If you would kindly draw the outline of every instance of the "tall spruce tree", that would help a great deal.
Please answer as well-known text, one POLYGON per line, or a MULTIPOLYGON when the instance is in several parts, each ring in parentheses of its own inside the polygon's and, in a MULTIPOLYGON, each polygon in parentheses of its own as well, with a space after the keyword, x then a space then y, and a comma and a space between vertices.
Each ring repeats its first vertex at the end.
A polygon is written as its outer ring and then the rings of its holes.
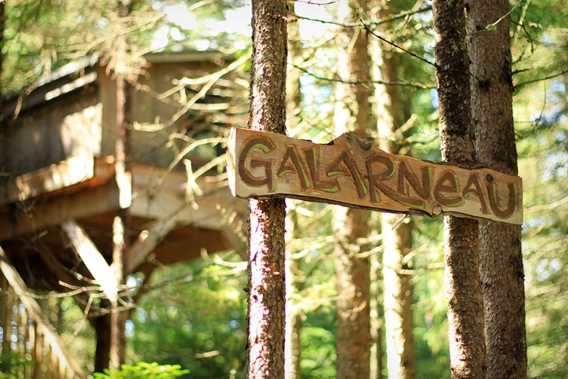
MULTIPOLYGON (((276 379, 284 377, 285 282, 285 240, 284 236, 285 210, 285 203, 283 199, 254 199, 250 201, 249 298, 248 333, 248 373, 250 378, 265 378, 276 379)), ((249 128, 256 130, 285 133, 285 119, 286 107, 285 94, 287 51, 287 7, 286 0, 252 0, 253 55, 251 83, 249 128)))
MULTIPOLYGON (((300 261, 292 256, 293 251, 289 248, 299 233, 298 226, 298 215, 293 207, 287 210, 286 220, 286 243, 287 247, 285 260, 286 270, 286 316, 285 349, 285 378, 290 379, 301 379, 301 369, 300 365, 301 353, 301 343, 302 313, 298 303, 301 290, 301 276, 300 261)), ((288 66, 286 82, 286 126, 288 133, 293 136, 297 130, 301 111, 301 96, 300 71, 292 65, 301 58, 301 44, 299 22, 295 15, 295 3, 290 1, 288 19, 288 66)))
MULTIPOLYGON (((369 235, 369 211, 342 207, 335 209, 334 222, 334 229, 337 240, 335 249, 337 301, 336 318, 336 350, 337 354, 336 369, 337 378, 368 378, 370 367, 370 332, 369 303, 370 267, 368 257, 360 257, 366 245, 360 241, 369 235)), ((370 126, 370 102, 371 88, 368 84, 370 77, 367 33, 363 30, 352 28, 341 28, 337 37, 338 45, 342 47, 338 52, 337 74, 342 80, 361 83, 357 85, 344 83, 338 83, 336 90, 336 102, 334 120, 336 135, 350 131, 364 135, 370 126)), ((353 22, 368 11, 367 0, 340 0, 338 4, 338 13, 344 22, 353 22)))
MULTIPOLYGON (((480 282, 479 260, 478 222, 474 220, 445 215, 445 276, 449 300, 448 309, 450 357, 452 378, 485 378, 485 352, 483 306, 480 282)), ((442 157, 444 161, 464 166, 468 166, 475 162, 474 138, 471 125, 469 60, 466 43, 465 12, 463 0, 450 1, 433 0, 433 19, 437 40, 435 51, 438 85, 439 109, 439 119, 442 157)))
MULTIPOLYGON (((512 175, 518 174, 512 101, 513 88, 511 68, 510 30, 510 8, 507 0, 481 0, 467 2, 468 10, 468 31, 470 55, 472 67, 471 94, 472 98, 472 117, 475 131, 477 158, 481 165, 512 175)), ((525 328, 525 306, 523 261, 521 251, 521 226, 481 220, 479 227, 481 279, 485 312, 485 329, 487 352, 487 378, 527 378, 527 358, 525 328)))
MULTIPOLYGON (((407 256, 411 249, 412 243, 412 224, 408 222, 401 222, 400 215, 382 213, 381 218, 383 249, 383 302, 386 338, 386 346, 388 377, 393 378, 410 379, 415 377, 415 359, 413 334, 412 289, 411 276, 406 272, 409 268, 409 260, 407 256)), ((398 86, 391 85, 387 86, 376 86, 375 93, 377 124, 381 148, 389 153, 398 154, 400 149, 398 141, 402 138, 397 131, 404 122, 403 100, 398 86)), ((393 83, 398 81, 398 69, 401 56, 380 41, 374 39, 373 54, 375 66, 375 79, 393 83)), ((392 3, 384 0, 380 0, 375 3, 376 9, 372 14, 378 19, 387 19, 392 17, 392 3)), ((385 23, 379 26, 380 34, 388 33, 385 23)))

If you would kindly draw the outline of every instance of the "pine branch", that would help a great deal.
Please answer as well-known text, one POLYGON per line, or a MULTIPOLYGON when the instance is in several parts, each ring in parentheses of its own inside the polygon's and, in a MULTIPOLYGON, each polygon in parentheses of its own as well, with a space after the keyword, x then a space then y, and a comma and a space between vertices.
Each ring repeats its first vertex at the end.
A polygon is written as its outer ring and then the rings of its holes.
MULTIPOLYGON (((369 20, 368 25, 376 26, 384 24, 393 22, 403 18, 417 14, 424 13, 429 11, 433 8, 431 6, 427 6, 416 10, 402 12, 394 16, 385 19, 369 20)), ((309 21, 338 26, 345 28, 359 28, 364 27, 359 23, 344 23, 336 21, 330 20, 326 20, 315 18, 305 16, 295 15, 296 18, 304 20, 309 21)))
POLYGON ((516 91, 520 88, 529 84, 530 84, 542 81, 550 80, 568 73, 568 68, 565 69, 559 72, 552 74, 539 78, 532 79, 522 82, 519 83, 514 86, 514 90, 516 91))
POLYGON ((438 68, 437 64, 411 51, 406 49, 399 45, 393 42, 378 34, 371 29, 370 29, 369 25, 364 22, 363 19, 360 19, 360 22, 368 33, 369 33, 378 39, 386 43, 391 46, 396 48, 415 58, 436 68, 438 68))
POLYGON ((398 86, 411 87, 419 89, 433 89, 437 87, 430 84, 425 84, 413 82, 401 81, 396 81, 392 82, 388 81, 378 80, 360 81, 346 80, 339 78, 335 78, 325 77, 312 72, 303 67, 293 64, 292 65, 293 67, 301 71, 314 78, 322 81, 344 83, 342 84, 361 85, 365 85, 376 84, 390 86, 398 86))

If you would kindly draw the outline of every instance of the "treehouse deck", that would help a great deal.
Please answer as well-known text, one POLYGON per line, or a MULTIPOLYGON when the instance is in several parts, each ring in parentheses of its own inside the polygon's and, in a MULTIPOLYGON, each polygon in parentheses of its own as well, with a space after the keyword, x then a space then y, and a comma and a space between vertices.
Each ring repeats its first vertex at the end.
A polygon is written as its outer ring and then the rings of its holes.
MULTIPOLYGON (((202 175, 193 186, 189 181, 180 159, 191 162, 192 170, 197 170, 220 153, 219 149, 204 144, 192 154, 183 154, 184 143, 188 140, 222 136, 228 119, 241 112, 238 93, 246 87, 234 87, 238 79, 233 72, 222 72, 228 61, 218 52, 171 53, 146 55, 142 75, 130 85, 127 117, 130 127, 127 149, 131 183, 122 183, 116 172, 113 154, 117 137, 115 116, 116 110, 116 82, 96 55, 68 64, 40 83, 26 96, 18 95, 4 101, 0 115, 4 124, 0 134, 0 240, 10 258, 17 262, 22 259, 37 259, 42 249, 55 251, 63 257, 70 248, 58 226, 68 221, 76 221, 83 226, 105 256, 110 256, 112 249, 112 221, 119 209, 128 208, 127 233, 133 242, 147 234, 150 227, 157 222, 175 218, 176 222, 153 253, 154 264, 169 264, 199 257, 203 251, 214 252, 236 247, 241 243, 234 225, 222 221, 234 220, 242 214, 243 203, 232 199, 226 186, 214 176, 202 175), (179 84, 184 80, 197 77, 191 84, 179 84), (209 91, 201 91, 202 84, 210 85, 209 91)), ((48 273, 26 277, 32 283, 48 273)), ((136 269, 148 268, 149 262, 138 262, 136 269)))
POLYGON ((185 174, 142 164, 132 164, 132 192, 125 204, 121 204, 121 193, 117 181, 112 157, 96 158, 85 156, 77 156, 49 167, 15 177, 4 183, 0 190, 0 240, 8 255, 17 266, 19 261, 27 261, 26 265, 38 271, 25 280, 30 284, 44 280, 43 288, 57 288, 58 277, 47 275, 41 255, 56 251, 59 256, 74 255, 73 249, 58 226, 68 221, 78 221, 105 257, 110 258, 112 250, 112 225, 114 217, 121 208, 128 207, 127 233, 133 241, 146 239, 149 229, 156 225, 170 229, 153 251, 152 260, 140 262, 131 270, 147 270, 150 265, 166 265, 196 258, 206 251, 211 253, 238 247, 241 241, 235 221, 244 213, 243 203, 230 196, 226 186, 211 178, 205 177, 197 183, 203 195, 188 199, 185 174), (175 218, 175 225, 164 225, 175 218))

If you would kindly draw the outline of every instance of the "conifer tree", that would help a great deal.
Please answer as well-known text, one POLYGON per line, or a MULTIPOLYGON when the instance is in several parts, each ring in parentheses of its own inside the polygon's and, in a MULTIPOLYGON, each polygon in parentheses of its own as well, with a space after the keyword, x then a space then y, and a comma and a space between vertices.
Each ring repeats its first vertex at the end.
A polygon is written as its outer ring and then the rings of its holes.
MULTIPOLYGON (((445 215, 445 271, 447 291, 449 299, 448 310, 449 338, 451 369, 452 378, 485 378, 485 351, 483 309, 480 281, 479 266, 478 222, 474 220, 445 215)), ((474 139, 471 124, 469 59, 466 44, 464 4, 462 0, 453 1, 433 0, 433 19, 437 40, 435 51, 438 86, 439 108, 439 119, 442 157, 444 161, 464 166, 472 165, 475 161, 474 139)))
MULTIPOLYGON (((481 165, 512 175, 518 174, 512 104, 513 92, 509 27, 510 23, 510 8, 507 0, 479 0, 468 2, 468 27, 469 47, 472 69, 471 89, 472 103, 472 116, 475 132, 477 157, 481 165)), ((524 271, 521 250, 521 226, 480 220, 480 267, 485 315, 485 329, 487 352, 487 378, 527 378, 527 367, 525 321, 524 271)))
MULTIPOLYGON (((285 241, 284 237, 285 209, 284 199, 254 199, 250 201, 249 298, 248 333, 248 373, 251 378, 279 379, 284 377, 285 288, 285 241)), ((257 130, 285 133, 285 117, 286 109, 285 94, 287 51, 287 7, 286 0, 252 0, 253 56, 251 80, 250 109, 249 128, 257 130)))
MULTIPOLYGON (((285 378, 290 379, 297 379, 301 378, 300 360, 301 356, 301 340, 302 314, 298 302, 301 289, 300 284, 301 278, 300 261, 292 256, 293 251, 289 248, 299 233, 298 226, 298 217, 295 208, 287 209, 286 222, 286 242, 287 246, 285 259, 286 269, 286 322, 285 345, 285 378)), ((289 133, 296 137, 300 137, 292 134, 297 130, 301 111, 301 98, 300 71, 292 65, 301 58, 301 45, 299 23, 295 15, 295 3, 290 1, 288 17, 288 66, 286 82, 286 127, 289 133)))
MULTIPOLYGON (((335 249, 336 263, 336 286, 338 295, 336 308, 336 350, 337 354, 336 369, 337 378, 368 378, 370 373, 370 334, 369 297, 370 271, 369 258, 361 256, 367 244, 361 244, 361 239, 365 239, 369 232, 369 211, 343 207, 339 207, 335 210, 334 221, 334 229, 337 240, 335 249)), ((338 83, 336 91, 336 102, 334 120, 336 136, 349 131, 364 135, 370 126, 370 101, 371 89, 368 84, 370 76, 367 33, 363 30, 352 28, 342 28, 338 33, 338 43, 341 47, 338 52, 338 76, 345 81, 355 82, 359 84, 338 83)), ((345 22, 353 22, 360 15, 368 12, 367 0, 343 0, 338 3, 338 13, 345 22)))

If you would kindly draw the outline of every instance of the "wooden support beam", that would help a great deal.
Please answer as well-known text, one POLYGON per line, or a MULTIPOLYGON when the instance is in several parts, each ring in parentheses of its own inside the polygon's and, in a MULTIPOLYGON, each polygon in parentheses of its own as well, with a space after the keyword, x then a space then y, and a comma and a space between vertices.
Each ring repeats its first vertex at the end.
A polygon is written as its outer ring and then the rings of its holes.
POLYGON ((71 221, 63 223, 62 227, 74 248, 95 280, 99 285, 106 296, 111 302, 116 301, 118 297, 118 284, 116 280, 116 275, 111 267, 106 261, 102 255, 83 229, 79 225, 71 221))
POLYGON ((194 206, 187 206, 186 177, 184 173, 176 171, 172 171, 144 165, 132 164, 134 190, 133 203, 129 211, 131 215, 145 218, 160 219, 167 214, 173 214, 180 209, 184 208, 177 215, 180 224, 192 224, 199 227, 214 229, 219 229, 225 226, 220 220, 222 219, 222 210, 227 213, 233 211, 244 216, 248 214, 248 205, 246 201, 232 197, 226 186, 210 180, 208 177, 203 177, 196 181, 204 195, 196 197, 194 206))
POLYGON ((232 129, 229 139, 228 164, 229 184, 234 195, 241 197, 265 198, 273 196, 283 196, 390 212, 438 215, 443 212, 461 217, 480 218, 512 224, 522 224, 523 217, 522 200, 522 180, 519 176, 507 175, 488 168, 466 168, 448 164, 423 161, 409 157, 390 154, 372 145, 372 141, 352 133, 345 134, 324 145, 273 133, 238 128, 232 129))
POLYGON ((22 235, 39 231, 52 226, 58 225, 64 222, 120 209, 120 196, 116 182, 112 180, 104 185, 92 188, 87 188, 80 191, 42 200, 27 207, 4 208, 0 213, 0 241, 10 239, 22 235))
POLYGON ((0 187, 0 205, 8 204, 18 201, 24 201, 44 194, 53 193, 84 182, 95 179, 96 183, 91 183, 91 185, 108 181, 114 174, 113 157, 108 157, 97 159, 90 155, 78 155, 44 168, 20 175, 10 179, 0 187))
POLYGON ((177 224, 177 214, 167 216, 156 221, 146 230, 142 231, 134 244, 125 253, 124 262, 125 260, 125 273, 131 273, 142 264, 144 263, 150 254, 162 241, 177 224))
POLYGON ((36 323, 39 331, 44 337, 51 348, 52 354, 56 356, 60 367, 67 367, 72 370, 75 376, 81 378, 86 377, 77 363, 65 348, 61 339, 47 319, 43 314, 41 308, 37 302, 30 296, 30 292, 25 283, 17 271, 10 263, 3 249, 0 246, 0 269, 4 275, 9 284, 14 290, 20 301, 23 303, 29 314, 36 323))
POLYGON ((199 258, 206 254, 212 254, 234 248, 221 231, 194 227, 190 226, 186 226, 178 228, 171 232, 168 236, 152 253, 153 259, 144 263, 136 269, 141 272, 147 272, 154 267, 166 266, 199 258))

